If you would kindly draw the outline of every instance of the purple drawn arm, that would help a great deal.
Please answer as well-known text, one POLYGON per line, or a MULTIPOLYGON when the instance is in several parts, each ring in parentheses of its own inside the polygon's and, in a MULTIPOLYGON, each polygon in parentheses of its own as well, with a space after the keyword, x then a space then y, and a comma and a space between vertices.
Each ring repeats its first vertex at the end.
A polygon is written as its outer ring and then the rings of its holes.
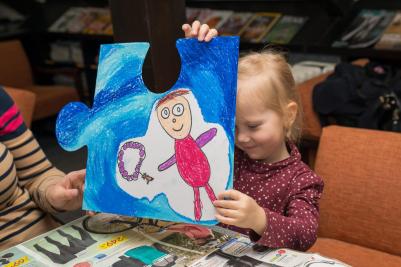
POLYGON ((216 128, 212 128, 207 131, 201 134, 196 140, 196 142, 199 147, 203 147, 206 144, 212 139, 216 136, 217 130, 216 128))
POLYGON ((158 170, 161 171, 163 171, 170 167, 176 163, 176 159, 175 154, 172 156, 167 160, 158 166, 158 170))

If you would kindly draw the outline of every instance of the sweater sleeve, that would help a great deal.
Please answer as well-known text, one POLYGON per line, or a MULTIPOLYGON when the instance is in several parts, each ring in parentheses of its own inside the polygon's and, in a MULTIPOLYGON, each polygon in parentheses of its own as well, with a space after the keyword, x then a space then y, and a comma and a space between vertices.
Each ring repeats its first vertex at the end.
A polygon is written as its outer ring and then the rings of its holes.
POLYGON ((19 110, 11 98, 7 94, 0 86, 0 140, 7 148, 13 156, 15 166, 17 174, 18 186, 27 190, 34 201, 42 210, 49 212, 54 212, 56 211, 47 200, 45 195, 48 187, 56 183, 63 178, 64 174, 53 166, 47 158, 29 129, 25 125, 19 110))
POLYGON ((323 182, 321 178, 311 171, 309 173, 305 173, 298 176, 293 180, 291 191, 291 195, 286 208, 286 214, 282 215, 264 207, 267 223, 265 230, 260 237, 256 232, 250 230, 250 236, 251 240, 267 247, 276 248, 284 247, 297 250, 305 251, 311 247, 316 240, 318 227, 319 211, 318 202, 323 190, 323 182))

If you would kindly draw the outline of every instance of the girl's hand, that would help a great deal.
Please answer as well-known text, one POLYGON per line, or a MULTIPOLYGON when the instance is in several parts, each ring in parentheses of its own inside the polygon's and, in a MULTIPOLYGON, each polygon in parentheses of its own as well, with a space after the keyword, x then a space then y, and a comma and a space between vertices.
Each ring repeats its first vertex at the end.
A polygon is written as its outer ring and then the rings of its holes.
POLYGON ((214 37, 218 35, 218 33, 216 29, 210 29, 208 25, 206 24, 202 24, 197 20, 196 20, 191 24, 193 25, 185 24, 182 27, 183 32, 184 30, 185 36, 186 38, 190 38, 193 37, 198 38, 199 41, 203 41, 208 42, 214 37))
POLYGON ((51 186, 46 190, 46 197, 48 201, 55 209, 60 210, 73 210, 81 208, 84 188, 84 183, 86 171, 84 168, 83 170, 75 171, 69 173, 60 181, 58 183, 51 186))
POLYGON ((237 226, 243 228, 248 228, 253 230, 260 235, 263 233, 266 227, 266 215, 264 209, 257 204, 255 200, 247 195, 236 190, 228 190, 223 192, 218 195, 218 200, 214 201, 213 203, 216 208, 216 217, 218 221, 224 224, 237 226))

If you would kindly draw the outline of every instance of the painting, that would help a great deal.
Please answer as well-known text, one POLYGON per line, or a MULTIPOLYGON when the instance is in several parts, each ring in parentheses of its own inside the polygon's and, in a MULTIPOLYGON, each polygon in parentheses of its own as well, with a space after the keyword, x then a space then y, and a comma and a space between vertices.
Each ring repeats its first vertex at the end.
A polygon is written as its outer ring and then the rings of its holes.
POLYGON ((102 45, 99 54, 99 62, 93 106, 89 108, 81 102, 71 103, 64 107, 58 117, 56 125, 56 134, 60 145, 65 149, 71 151, 87 146, 88 152, 83 209, 98 212, 103 212, 131 216, 208 225, 217 224, 213 202, 219 193, 233 187, 233 161, 235 130, 235 112, 239 37, 217 37, 209 42, 200 42, 195 39, 178 39, 176 44, 181 60, 181 71, 175 84, 161 93, 150 92, 144 83, 142 76, 143 63, 149 47, 149 43, 121 43, 102 45))

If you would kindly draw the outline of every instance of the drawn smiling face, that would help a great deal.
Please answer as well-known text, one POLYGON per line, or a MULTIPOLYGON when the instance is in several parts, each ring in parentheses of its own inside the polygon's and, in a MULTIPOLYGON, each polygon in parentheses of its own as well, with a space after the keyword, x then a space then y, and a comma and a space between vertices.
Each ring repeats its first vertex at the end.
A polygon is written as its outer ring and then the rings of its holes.
POLYGON ((186 137, 190 132, 192 124, 192 117, 190 107, 188 102, 186 98, 182 96, 179 96, 167 101, 160 105, 156 110, 159 122, 168 135, 175 139, 182 139, 186 137))

